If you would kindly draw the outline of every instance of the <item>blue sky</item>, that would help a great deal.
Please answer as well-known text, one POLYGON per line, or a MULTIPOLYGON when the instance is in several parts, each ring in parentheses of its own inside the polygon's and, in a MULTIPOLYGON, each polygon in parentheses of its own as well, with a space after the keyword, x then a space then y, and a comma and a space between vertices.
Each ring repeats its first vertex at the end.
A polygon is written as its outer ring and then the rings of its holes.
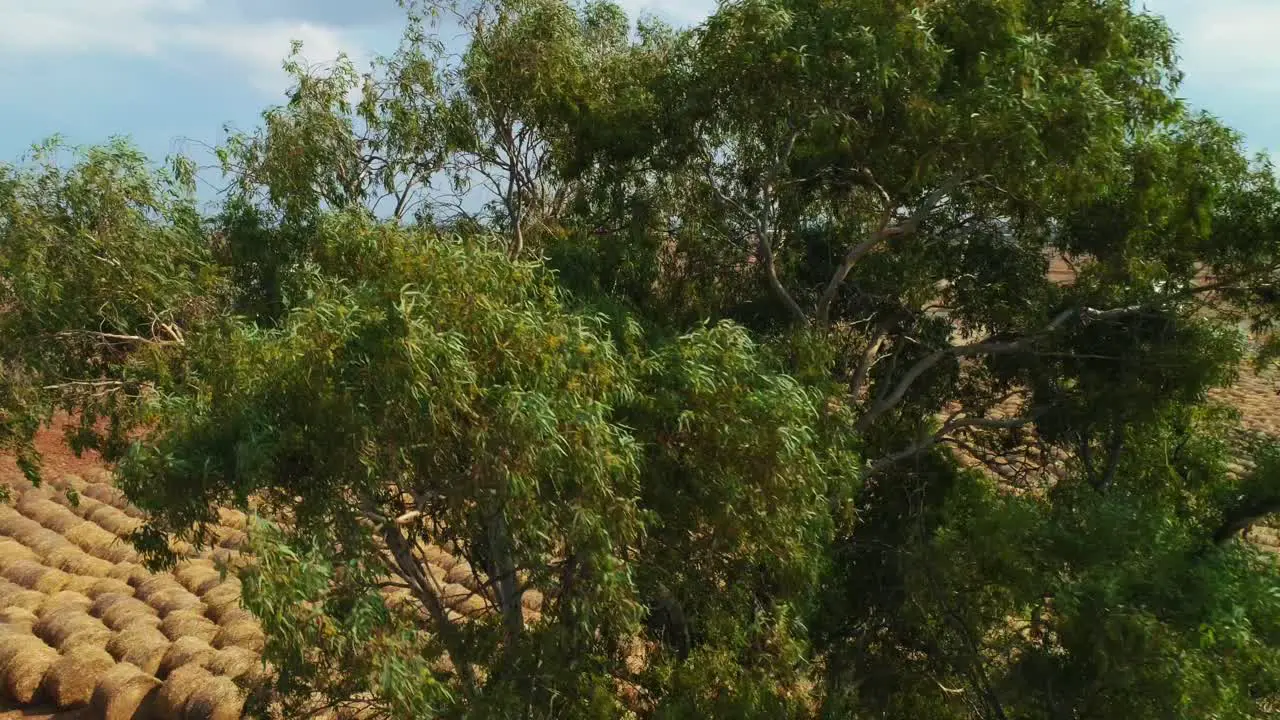
MULTIPOLYGON (((130 134, 141 148, 157 159, 177 149, 202 155, 199 145, 219 142, 223 123, 253 127, 262 108, 281 101, 287 82, 279 67, 292 39, 302 39, 308 60, 327 61, 343 50, 358 59, 395 48, 402 12, 392 0, 0 0, 0 160, 16 160, 32 142, 58 131, 77 144, 98 142, 113 134, 130 134)), ((1280 152, 1280 73, 1280 43, 1274 35, 1280 24, 1280 0, 1144 0, 1147 8, 1165 15, 1182 40, 1181 53, 1187 76, 1183 94, 1195 105, 1210 110, 1244 133, 1253 150, 1280 152)), ((677 23, 696 22, 714 7, 714 0, 623 0, 630 12, 650 11, 677 23)))

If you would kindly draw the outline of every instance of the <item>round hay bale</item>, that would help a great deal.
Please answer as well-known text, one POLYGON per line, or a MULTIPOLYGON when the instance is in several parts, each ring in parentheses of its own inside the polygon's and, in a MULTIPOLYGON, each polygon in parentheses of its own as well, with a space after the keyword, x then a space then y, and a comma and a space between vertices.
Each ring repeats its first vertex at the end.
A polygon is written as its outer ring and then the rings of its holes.
POLYGON ((0 612, 0 621, 3 625, 15 628, 24 628, 26 632, 30 632, 31 628, 38 619, 36 614, 31 611, 18 607, 4 607, 0 612))
POLYGON ((70 591, 79 593, 87 597, 89 591, 97 582, 100 578, 85 575, 69 574, 67 583, 64 588, 65 591, 70 591))
POLYGON ((249 623, 258 623, 257 618, 249 611, 241 607, 237 607, 223 612, 217 619, 218 623, 223 626, 248 622, 249 623))
POLYGON ((86 520, 65 531, 64 536, 67 540, 78 546, 85 551, 99 557, 105 557, 104 553, 114 544, 119 542, 119 538, 93 522, 86 520))
POLYGON ((96 523, 106 530, 120 537, 127 537, 141 526, 141 521, 112 506, 103 504, 96 508, 90 513, 85 515, 85 519, 96 523))
POLYGON ((224 579, 221 570, 215 570, 215 575, 205 579, 189 589, 194 593, 203 599, 206 594, 222 586, 227 586, 229 589, 223 592, 233 592, 238 596, 241 587, 239 582, 234 576, 229 575, 224 579))
POLYGON ((213 587, 211 583, 215 584, 221 580, 221 572, 214 568, 211 561, 204 559, 194 559, 185 562, 173 571, 173 575, 184 588, 198 595, 202 594, 199 588, 203 586, 213 587))
POLYGON ((124 493, 109 483, 109 477, 99 481, 88 484, 84 489, 80 491, 82 495, 122 510, 129 505, 124 493))
POLYGON ((59 533, 41 526, 38 531, 25 534, 20 540, 39 555, 44 558, 56 550, 72 544, 64 536, 59 533))
POLYGON ((21 536, 29 535, 45 528, 38 523, 26 517, 12 507, 6 504, 0 504, 0 533, 24 543, 21 536))
POLYGON ((539 591, 535 589, 526 590, 522 597, 522 606, 527 610, 538 612, 540 611, 544 600, 543 594, 539 591))
POLYGON ((210 662, 216 653, 215 649, 202 639, 189 636, 177 639, 169 647, 160 664, 157 676, 163 678, 180 668, 190 665, 195 665, 202 668, 210 662))
POLYGON ((470 564, 463 560, 459 560, 458 562, 448 569, 446 576, 448 582, 462 585, 471 589, 470 585, 475 584, 475 574, 470 564))
POLYGON ((174 589, 184 589, 175 577, 167 572, 148 576, 145 580, 136 585, 135 592, 135 597, 145 602, 149 602, 151 597, 161 592, 174 589))
POLYGON ((212 640, 212 645, 216 648, 241 647, 260 654, 263 650, 265 645, 265 636, 258 621, 241 620, 236 622, 222 624, 212 640))
POLYGON ((53 594, 63 589, 69 580, 69 576, 64 572, 45 566, 33 561, 17 561, 3 571, 3 577, 25 588, 45 594, 53 594))
POLYGON ((158 628, 160 624, 160 619, 153 608, 137 599, 126 595, 118 594, 104 594, 98 598, 90 608, 90 613, 101 620, 108 627, 118 632, 135 625, 145 625, 149 627, 158 628))
POLYGON ((184 540, 178 539, 170 542, 170 550, 177 558, 190 558, 196 556, 196 547, 189 542, 184 540))
POLYGON ((217 509, 220 524, 231 529, 243 531, 247 526, 247 517, 245 513, 239 510, 231 508, 221 507, 217 509))
POLYGON ((203 614, 206 607, 200 598, 180 587, 175 587, 154 594, 146 601, 162 615, 183 610, 194 611, 203 614))
POLYGON ((245 696, 232 679, 223 676, 214 675, 198 684, 187 700, 183 716, 185 720, 239 720, 244 712, 245 696))
POLYGON ((136 588, 139 584, 154 576, 142 566, 134 562, 127 561, 125 562, 116 563, 112 570, 107 573, 107 577, 124 581, 136 588))
POLYGON ((101 577, 88 590, 87 595, 94 600, 106 594, 118 594, 132 597, 134 589, 125 581, 107 577, 101 577))
POLYGON ((223 532, 219 533, 217 544, 221 547, 233 550, 243 550, 248 544, 249 539, 246 531, 227 529, 223 532))
POLYGON ((242 586, 236 577, 228 577, 228 579, 206 588, 203 592, 199 593, 202 599, 209 605, 222 605, 229 601, 238 602, 241 596, 242 586))
POLYGON ((115 636, 112 631, 104 627, 98 628, 86 628, 78 631, 65 638, 57 648, 61 654, 74 654, 86 648, 105 649, 106 645, 115 636))
POLYGON ((77 487, 73 488, 77 494, 74 503, 66 492, 55 494, 50 499, 66 508, 78 517, 82 517, 102 503, 83 495, 83 490, 84 484, 82 483, 77 487))
POLYGON ((0 667, 0 671, 3 675, 5 690, 8 697, 21 704, 30 704, 38 697, 45 675, 49 669, 60 657, 53 649, 41 645, 32 647, 12 657, 0 667))
POLYGON ((44 615, 33 625, 32 632, 46 643, 52 647, 61 647, 64 640, 76 633, 84 630, 107 629, 100 620, 91 616, 82 609, 77 607, 66 607, 44 615))
POLYGON ((170 641, 158 629, 142 625, 138 625, 119 632, 108 642, 105 649, 120 662, 127 662, 139 668, 150 675, 156 675, 159 671, 163 660, 171 646, 170 641))
POLYGON ((209 662, 207 669, 214 674, 225 676, 234 680, 250 674, 263 666, 262 658, 256 653, 246 648, 233 645, 220 649, 209 662))
POLYGON ((46 596, 38 591, 25 589, 15 585, 13 590, 6 590, 0 593, 0 606, 23 609, 34 613, 46 601, 46 596))
POLYGON ((48 498, 27 494, 18 502, 16 507, 21 513, 45 527, 59 533, 63 532, 78 522, 80 518, 74 513, 62 505, 48 498))
POLYGON ((112 563, 131 562, 139 561, 140 555, 129 540, 117 539, 114 543, 109 546, 101 553, 100 557, 112 563))
POLYGON ((69 543, 65 546, 54 550, 44 557, 47 564, 65 572, 97 578, 105 578, 113 567, 111 563, 86 553, 78 547, 69 543))
POLYGON ((11 538, 5 537, 0 538, 0 571, 19 560, 35 561, 39 559, 36 553, 19 542, 11 538))
POLYGON ((73 490, 78 493, 85 487, 87 483, 84 478, 77 474, 71 473, 65 473, 51 479, 50 482, 59 489, 65 492, 58 495, 64 495, 66 490, 73 490))
POLYGON ((53 664, 44 675, 43 684, 44 693, 60 708, 67 709, 89 703, 96 687, 101 679, 116 665, 115 659, 103 649, 83 647, 77 649, 75 653, 65 654, 53 664))
POLYGON ((14 627, 0 633, 0 666, 16 655, 26 651, 37 645, 52 650, 36 636, 29 632, 22 632, 20 628, 14 627))
POLYGON ((63 590, 47 597, 35 614, 41 617, 65 608, 76 608, 86 613, 92 604, 90 598, 78 592, 69 590, 63 590))
POLYGON ((460 562, 459 559, 436 545, 428 544, 421 544, 420 548, 424 556, 427 560, 429 564, 439 566, 447 572, 460 562))
POLYGON ((161 685, 160 681, 151 675, 129 663, 122 662, 107 671, 100 680, 90 700, 90 716, 100 720, 129 720, 154 716, 153 706, 161 685))
POLYGON ((177 669, 165 678, 156 698, 155 716, 166 718, 184 718, 188 703, 193 694, 203 685, 212 681, 214 676, 200 665, 185 665, 177 669))
MULTIPOLYGON (((176 640, 185 636, 197 637, 208 643, 213 642, 215 637, 219 636, 221 631, 218 625, 203 615, 190 610, 178 610, 165 616, 160 627, 161 631, 171 640, 176 640)), ((215 643, 214 647, 221 647, 215 643)))

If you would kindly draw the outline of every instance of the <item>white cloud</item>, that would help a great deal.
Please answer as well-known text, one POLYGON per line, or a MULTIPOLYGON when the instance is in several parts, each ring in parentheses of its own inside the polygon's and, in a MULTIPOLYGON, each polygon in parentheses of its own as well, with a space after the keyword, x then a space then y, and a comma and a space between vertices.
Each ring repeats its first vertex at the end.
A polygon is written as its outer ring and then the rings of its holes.
POLYGON ((1181 66, 1188 72, 1189 81, 1255 91, 1280 89, 1280 43, 1276 42, 1275 29, 1280 26, 1280 5, 1273 0, 1234 0, 1230 2, 1206 2, 1202 0, 1160 0, 1159 4, 1148 2, 1152 10, 1165 16, 1180 37, 1181 66))
POLYGON ((269 94, 279 94, 287 82, 280 67, 293 39, 303 40, 305 57, 312 62, 328 62, 344 50, 354 58, 362 58, 363 51, 353 37, 336 28, 310 22, 275 19, 256 22, 218 13, 226 5, 206 0, 0 0, 0 69, 8 58, 132 56, 179 62, 189 61, 223 63, 255 88, 269 94))

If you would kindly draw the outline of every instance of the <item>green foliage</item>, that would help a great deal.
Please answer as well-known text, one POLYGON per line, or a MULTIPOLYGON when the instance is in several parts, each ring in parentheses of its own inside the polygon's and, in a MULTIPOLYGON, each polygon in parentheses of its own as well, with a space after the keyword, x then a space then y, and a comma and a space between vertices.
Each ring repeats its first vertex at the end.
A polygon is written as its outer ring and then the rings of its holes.
POLYGON ((702 25, 679 31, 602 1, 493 0, 464 8, 410 2, 402 45, 363 72, 343 57, 325 71, 287 60, 295 86, 255 131, 231 134, 219 153, 229 184, 211 218, 196 210, 190 161, 154 168, 123 140, 66 155, 56 141, 36 148, 27 164, 0 166, 0 443, 38 481, 32 436, 58 409, 75 414, 72 446, 103 450, 130 499, 150 513, 134 544, 161 565, 175 537, 204 542, 221 505, 255 510, 252 558, 242 572, 247 606, 262 619, 275 680, 251 699, 262 715, 297 718, 340 707, 380 717, 1262 718, 1280 704, 1280 569, 1235 537, 1280 508, 1280 451, 1271 439, 1240 444, 1236 417, 1205 401, 1211 389, 1233 382, 1243 360, 1274 363, 1280 300, 1280 189, 1268 161, 1245 157, 1238 134, 1179 102, 1175 41, 1163 21, 1120 0, 968 0, 944 3, 760 0, 723 3, 702 25), (958 463, 953 451, 1016 457, 1033 427, 1030 479, 999 483, 958 463), (465 51, 450 57, 438 37, 444 15, 468 33, 465 51), (1045 277, 1048 256, 1064 255, 1079 271, 1067 286, 1045 277), (478 592, 466 618, 445 601, 460 578, 478 592), (427 561, 444 549, 466 561, 446 581, 427 561))

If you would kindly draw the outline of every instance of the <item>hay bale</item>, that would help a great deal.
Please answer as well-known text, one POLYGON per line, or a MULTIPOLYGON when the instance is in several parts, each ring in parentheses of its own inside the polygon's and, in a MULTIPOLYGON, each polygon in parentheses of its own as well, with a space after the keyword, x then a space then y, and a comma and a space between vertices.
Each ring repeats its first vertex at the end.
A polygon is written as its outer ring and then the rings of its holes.
POLYGON ((65 591, 72 591, 87 596, 89 589, 93 587, 100 578, 83 575, 69 574, 67 583, 64 588, 65 591))
POLYGON ((261 657, 256 653, 246 648, 232 645, 219 650, 209 662, 207 669, 214 674, 225 676, 234 680, 249 675, 262 668, 263 664, 261 657))
POLYGON ((204 668, 213 658, 216 653, 215 649, 202 639, 189 636, 177 639, 169 647, 160 664, 157 676, 164 678, 176 670, 191 665, 195 665, 204 668))
POLYGON ((141 557, 130 541, 121 539, 117 539, 114 543, 109 546, 101 553, 100 557, 112 563, 131 562, 137 562, 141 557))
POLYGON ((226 529, 219 533, 216 542, 220 547, 239 551, 245 549, 250 541, 247 533, 239 530, 226 529))
POLYGON ((43 684, 44 693, 60 708, 65 709, 88 704, 99 682, 116 664, 115 659, 104 650, 97 648, 79 648, 75 653, 65 654, 53 664, 44 675, 43 684))
POLYGON ((72 490, 78 493, 87 485, 86 481, 79 475, 72 473, 65 473, 49 479, 49 483, 58 489, 64 491, 54 497, 65 496, 65 491, 72 490))
POLYGON ((105 578, 114 566, 109 562, 86 553, 77 546, 69 543, 63 547, 53 550, 45 556, 45 562, 49 565, 65 572, 97 578, 105 578))
POLYGON ((107 577, 104 577, 99 579, 87 590, 86 595, 95 600, 100 597, 107 594, 118 594, 132 597, 134 589, 125 581, 107 577))
POLYGON ((231 529, 242 531, 246 529, 247 525, 247 516, 244 512, 231 508, 222 507, 218 508, 219 524, 225 526, 231 529))
POLYGON ((122 491, 110 484, 110 477, 106 476, 100 480, 87 485, 80 491, 81 495, 122 510, 129 505, 122 491))
POLYGON ((228 580, 214 585, 205 589, 204 592, 199 593, 203 601, 210 606, 222 606, 229 602, 235 604, 239 603, 242 588, 239 582, 233 578, 229 578, 228 580))
MULTIPOLYGON (((189 610, 178 610, 165 616, 160 627, 161 631, 172 640, 187 636, 197 637, 206 642, 212 642, 221 632, 219 626, 202 614, 189 610)), ((215 643, 214 647, 221 647, 215 643)))
POLYGON ((11 538, 5 537, 0 538, 0 571, 12 564, 21 560, 36 561, 40 558, 36 554, 36 553, 19 542, 11 538))
POLYGON ((63 642, 72 635, 81 631, 98 629, 107 630, 106 626, 99 620, 77 607, 66 607, 44 615, 33 625, 32 632, 46 643, 52 647, 61 647, 63 642))
POLYGON ((85 551, 99 557, 105 557, 105 552, 114 544, 120 542, 120 539, 93 522, 86 520, 68 529, 64 534, 65 538, 85 551))
POLYGON ((84 486, 82 482, 79 486, 74 488, 77 494, 76 500, 73 502, 66 492, 60 493, 53 496, 50 499, 66 508, 75 515, 82 518, 94 508, 102 504, 91 498, 84 496, 82 492, 84 486))
POLYGON ((187 700, 183 717, 187 720, 239 720, 244 712, 245 697, 234 681, 226 677, 214 675, 198 684, 187 700))
POLYGON ((61 534, 81 520, 76 514, 64 506, 50 499, 26 494, 17 505, 17 509, 26 516, 47 528, 61 534))
POLYGON ((113 569, 107 573, 107 577, 124 581, 135 587, 154 576, 142 566, 133 561, 117 562, 113 569))
POLYGON ((265 645, 265 636, 258 621, 243 619, 234 622, 221 624, 211 644, 216 648, 241 647, 261 654, 265 645))
POLYGON ((187 665, 177 669, 165 679, 156 698, 155 716, 166 718, 183 718, 192 695, 203 685, 212 681, 214 676, 201 666, 195 665, 187 665))
POLYGON ((59 658, 58 653, 34 635, 26 634, 7 633, 0 635, 0 677, 3 681, 8 697, 20 703, 27 704, 35 698, 40 688, 45 672, 59 658))
POLYGON ((46 596, 39 591, 25 589, 10 583, 12 590, 7 589, 0 593, 0 606, 23 609, 34 613, 46 601, 46 596))
POLYGON ((107 531, 119 537, 127 537, 135 531, 142 525, 142 521, 132 517, 113 506, 103 504, 85 516, 85 519, 94 522, 107 531))
POLYGON ((473 591, 478 587, 477 581, 475 573, 469 563, 464 560, 460 560, 447 570, 446 579, 449 583, 462 585, 473 591))
POLYGON ((24 543, 22 537, 46 529, 38 523, 26 517, 7 504, 0 504, 0 533, 24 543))
POLYGON ((245 622, 258 623, 257 617, 247 610, 241 607, 238 607, 225 611, 221 616, 217 618, 219 624, 225 626, 245 622))
POLYGON ((168 615, 169 613, 186 610, 204 614, 205 606, 200 598, 180 587, 175 587, 152 595, 147 602, 162 615, 168 615))
POLYGON ((25 632, 29 633, 31 628, 38 619, 36 614, 31 611, 18 607, 4 607, 0 612, 0 624, 12 628, 23 628, 25 632))
POLYGON ((162 663, 172 643, 156 628, 143 625, 138 625, 119 632, 108 641, 105 650, 121 662, 127 662, 152 675, 158 674, 162 663))
POLYGON ((114 637, 114 632, 104 627, 99 628, 86 628, 78 631, 65 638, 58 648, 59 652, 63 654, 74 654, 86 649, 104 649, 110 640, 114 637))
POLYGON ((92 600, 83 594, 72 590, 63 590, 46 597, 40 608, 36 610, 36 614, 41 617, 65 608, 75 608, 86 613, 92 604, 92 600))
POLYGON ((204 559, 197 559, 184 562, 174 570, 173 575, 184 588, 198 595, 202 595, 201 587, 210 588, 221 581, 221 572, 213 567, 212 562, 204 559))
POLYGON ((542 606, 544 601, 544 597, 542 593, 535 589, 525 590, 522 596, 522 606, 527 610, 536 612, 540 612, 542 606))
POLYGON ((175 577, 168 573, 159 573, 161 574, 150 575, 144 580, 136 585, 135 592, 135 597, 145 602, 149 602, 151 597, 161 592, 174 589, 184 589, 175 577))
POLYGON ((442 568, 447 572, 460 562, 458 558, 438 546, 424 543, 419 546, 421 551, 429 564, 435 565, 442 568))
POLYGON ((15 562, 2 572, 4 577, 22 587, 45 594, 53 594, 63 589, 69 580, 69 576, 63 572, 43 565, 37 562, 24 560, 15 562))
POLYGON ((64 536, 59 533, 41 526, 37 531, 25 534, 20 540, 39 555, 44 558, 56 550, 67 546, 71 544, 64 536))
POLYGON ((154 717, 153 705, 161 687, 160 681, 144 671, 128 663, 119 663, 105 673, 100 680, 90 700, 90 717, 102 720, 133 720, 137 718, 154 717))
POLYGON ((142 625, 158 629, 161 621, 153 608, 133 597, 120 594, 104 594, 94 601, 89 612, 100 619, 106 626, 116 631, 122 631, 129 626, 142 625))

